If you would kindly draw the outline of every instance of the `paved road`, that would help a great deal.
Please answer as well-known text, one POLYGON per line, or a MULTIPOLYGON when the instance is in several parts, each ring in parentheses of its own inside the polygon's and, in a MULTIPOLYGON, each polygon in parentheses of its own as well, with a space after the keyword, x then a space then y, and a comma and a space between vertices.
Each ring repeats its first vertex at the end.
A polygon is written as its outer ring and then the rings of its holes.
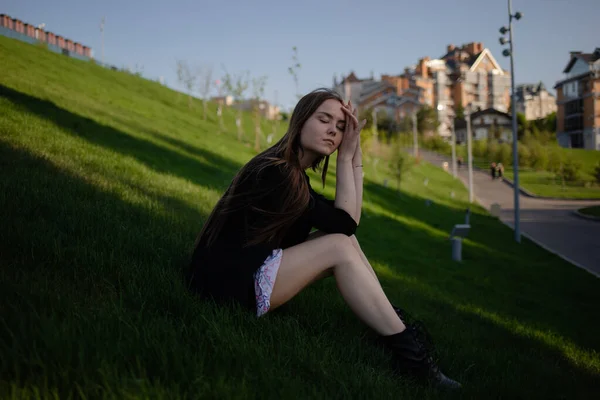
MULTIPOLYGON (((559 255, 575 265, 587 270, 600 278, 600 222, 583 219, 573 214, 574 210, 593 205, 600 205, 600 201, 583 201, 539 199, 520 195, 520 226, 522 235, 528 237, 546 249, 559 255)), ((501 206, 500 220, 512 228, 514 227, 514 191, 512 187, 499 180, 492 181, 489 174, 473 169, 473 177, 474 195, 477 202, 489 210, 492 204, 497 203, 501 206)), ((451 169, 451 162, 449 158, 435 153, 420 150, 421 157, 426 161, 441 167, 444 161, 448 161, 451 169)), ((468 186, 468 171, 465 165, 459 169, 458 176, 468 186)))

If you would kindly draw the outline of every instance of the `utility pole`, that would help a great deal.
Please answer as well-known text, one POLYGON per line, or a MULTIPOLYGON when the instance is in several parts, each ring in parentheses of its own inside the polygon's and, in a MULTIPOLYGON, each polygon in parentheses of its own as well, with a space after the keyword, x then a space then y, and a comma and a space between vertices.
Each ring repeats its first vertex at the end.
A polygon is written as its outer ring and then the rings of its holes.
POLYGON ((474 194, 473 191, 473 169, 472 144, 471 117, 470 110, 465 109, 465 116, 467 131, 467 140, 468 162, 468 177, 469 199, 469 203, 473 203, 474 194))
POLYGON ((452 172, 455 179, 457 176, 457 170, 456 149, 456 138, 454 126, 454 116, 451 116, 450 119, 451 138, 452 158, 452 172))
POLYGON ((101 56, 102 64, 104 64, 104 31, 105 17, 102 17, 101 24, 100 22, 101 40, 101 56))
POLYGON ((508 0, 509 26, 510 57, 511 71, 511 84, 512 96, 511 100, 512 110, 513 147, 513 163, 514 185, 514 219, 515 239, 519 244, 521 240, 520 229, 520 223, 519 186, 518 152, 518 138, 517 127, 515 86, 514 63, 513 32, 512 13, 512 4, 511 0, 508 0))
POLYGON ((418 145, 417 124, 417 115, 416 108, 412 114, 413 132, 413 155, 416 159, 418 156, 418 150, 419 152, 418 145))
POLYGON ((524 15, 520 12, 516 12, 513 16, 512 11, 512 0, 508 0, 509 28, 504 27, 500 28, 500 34, 505 35, 508 31, 509 35, 508 41, 502 36, 499 40, 500 44, 504 45, 508 42, 510 44, 510 48, 503 51, 503 56, 510 56, 511 74, 511 86, 512 94, 511 99, 512 107, 513 152, 514 196, 514 221, 515 241, 521 243, 520 222, 520 209, 519 200, 520 198, 518 160, 518 135, 517 126, 516 103, 515 83, 514 62, 514 58, 513 19, 520 20, 524 15))

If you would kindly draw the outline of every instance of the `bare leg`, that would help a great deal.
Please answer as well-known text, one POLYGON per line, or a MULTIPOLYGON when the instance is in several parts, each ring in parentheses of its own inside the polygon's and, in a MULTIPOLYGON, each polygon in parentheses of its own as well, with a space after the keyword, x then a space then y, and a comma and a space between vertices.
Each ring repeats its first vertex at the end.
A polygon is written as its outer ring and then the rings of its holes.
POLYGON ((396 314, 376 278, 369 272, 348 236, 337 234, 328 234, 283 250, 283 255, 271 297, 271 308, 275 308, 288 301, 326 271, 332 271, 339 290, 346 302, 357 316, 370 327, 382 335, 390 335, 401 332, 406 328, 396 314))
POLYGON ((377 281, 379 284, 379 280, 374 270, 363 252, 355 235, 350 236, 353 245, 357 251, 363 262, 366 266, 367 266, 368 270, 377 281))
MULTIPOLYGON (((367 269, 376 280, 381 285, 377 276, 373 268, 363 252, 355 235, 352 235, 350 238, 353 246, 357 251, 361 259, 367 268, 367 269)), ((326 233, 321 231, 313 231, 309 236, 307 240, 313 240, 319 237, 326 235, 326 233)), ((322 275, 318 276, 315 280, 323 279, 332 275, 332 271, 324 271, 322 275)))

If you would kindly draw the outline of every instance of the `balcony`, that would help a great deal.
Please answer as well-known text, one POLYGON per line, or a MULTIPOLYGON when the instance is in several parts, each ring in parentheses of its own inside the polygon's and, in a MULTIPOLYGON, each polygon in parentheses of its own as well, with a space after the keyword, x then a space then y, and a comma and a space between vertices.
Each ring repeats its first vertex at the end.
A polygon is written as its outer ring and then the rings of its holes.
POLYGON ((575 132, 582 131, 584 126, 583 115, 583 114, 579 115, 574 115, 567 117, 565 117, 564 122, 564 128, 565 132, 575 132))
POLYGON ((579 116, 583 115, 584 110, 583 103, 583 99, 576 99, 578 100, 573 100, 565 103, 564 106, 565 118, 567 118, 575 116, 579 116))

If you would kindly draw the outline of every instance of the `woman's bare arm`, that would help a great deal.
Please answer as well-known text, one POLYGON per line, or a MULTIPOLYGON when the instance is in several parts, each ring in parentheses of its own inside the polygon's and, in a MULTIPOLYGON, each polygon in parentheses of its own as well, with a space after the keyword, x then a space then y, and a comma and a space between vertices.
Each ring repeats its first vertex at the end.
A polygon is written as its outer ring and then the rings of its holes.
POLYGON ((356 205, 355 220, 358 225, 361 217, 362 204, 363 200, 363 176, 362 157, 362 153, 360 145, 360 137, 359 140, 352 164, 353 164, 353 173, 355 186, 356 200, 356 205))
POLYGON ((358 143, 360 132, 365 123, 359 125, 358 121, 352 112, 351 103, 347 105, 343 105, 342 109, 346 115, 346 123, 342 141, 338 149, 337 158, 336 186, 335 207, 345 210, 358 224, 359 215, 357 215, 357 194, 353 161, 358 143))
POLYGON ((342 109, 346 115, 346 126, 342 142, 338 151, 336 181, 336 189, 335 206, 345 210, 354 220, 358 224, 360 219, 362 204, 363 189, 362 164, 362 153, 360 147, 360 132, 366 123, 366 119, 359 123, 356 115, 358 110, 352 109, 351 102, 347 106, 343 106, 342 109))

